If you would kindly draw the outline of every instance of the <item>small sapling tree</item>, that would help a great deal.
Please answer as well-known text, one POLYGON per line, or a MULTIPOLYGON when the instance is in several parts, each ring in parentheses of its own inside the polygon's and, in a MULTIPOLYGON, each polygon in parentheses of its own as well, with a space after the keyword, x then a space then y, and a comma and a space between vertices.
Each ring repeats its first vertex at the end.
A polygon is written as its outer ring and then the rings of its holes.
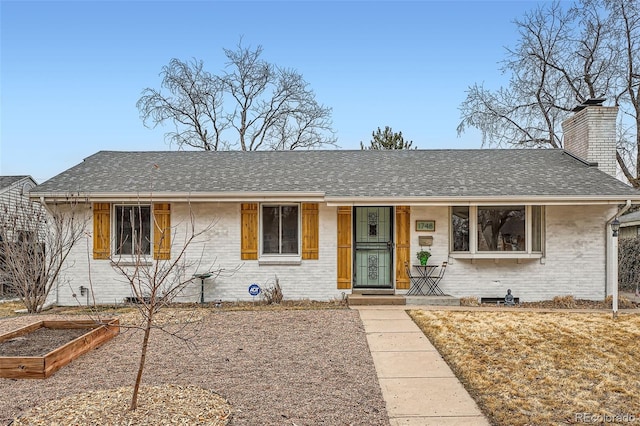
MULTIPOLYGON (((168 216, 159 215, 149 211, 150 207, 138 204, 114 211, 121 217, 115 219, 118 226, 115 238, 115 252, 110 258, 113 268, 129 284, 133 299, 142 319, 140 324, 134 327, 143 330, 143 339, 130 409, 135 410, 138 405, 138 397, 150 342, 151 330, 159 330, 188 343, 188 339, 161 321, 157 321, 158 313, 174 301, 177 296, 186 296, 194 281, 193 271, 205 269, 201 261, 202 253, 197 261, 188 259, 189 248, 213 227, 213 223, 200 230, 196 230, 195 219, 190 208, 188 222, 172 228, 168 216), (184 229, 184 238, 177 244, 178 229, 184 229), (153 231, 153 241, 151 237, 151 227, 153 231)), ((223 270, 207 264, 206 271, 214 280, 223 270)))

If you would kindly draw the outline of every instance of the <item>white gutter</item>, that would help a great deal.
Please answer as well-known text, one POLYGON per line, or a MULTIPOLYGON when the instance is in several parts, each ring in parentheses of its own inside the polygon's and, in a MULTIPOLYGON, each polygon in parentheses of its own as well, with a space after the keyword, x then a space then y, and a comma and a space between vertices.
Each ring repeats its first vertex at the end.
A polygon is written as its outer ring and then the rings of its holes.
POLYGON ((616 219, 627 211, 631 206, 631 200, 627 200, 625 206, 621 208, 619 208, 615 215, 607 221, 605 227, 607 256, 606 265, 607 277, 605 289, 605 295, 607 295, 607 290, 611 288, 612 302, 612 313, 614 318, 617 318, 618 306, 618 289, 619 285, 618 280, 618 236, 614 237, 611 228, 611 223, 616 219))
POLYGON ((280 192, 260 192, 198 193, 178 192, 144 193, 123 192, 119 193, 76 193, 72 195, 60 193, 32 193, 30 198, 44 200, 51 202, 65 202, 71 198, 84 199, 88 202, 135 202, 143 200, 152 200, 156 202, 179 202, 183 201, 198 202, 311 202, 325 203, 329 207, 344 206, 373 206, 386 205, 395 206, 400 205, 423 206, 450 206, 515 205, 618 205, 630 200, 640 203, 640 197, 627 197, 613 198, 609 196, 575 196, 571 197, 559 196, 529 197, 525 196, 493 197, 431 197, 427 196, 409 197, 328 197, 322 192, 280 192))
POLYGON ((38 201, 45 209, 50 215, 53 215, 53 213, 49 206, 47 204, 45 200, 45 197, 41 196, 38 201))
POLYGON ((560 196, 552 197, 548 196, 542 197, 529 197, 525 196, 509 197, 466 197, 461 197, 364 197, 360 198, 354 197, 326 197, 325 200, 328 206, 346 206, 351 205, 356 206, 381 205, 447 206, 486 205, 585 205, 618 205, 627 201, 632 200, 640 202, 640 196, 631 198, 632 197, 624 196, 616 199, 609 196, 598 196, 594 197, 582 196, 569 197, 565 196, 560 196))

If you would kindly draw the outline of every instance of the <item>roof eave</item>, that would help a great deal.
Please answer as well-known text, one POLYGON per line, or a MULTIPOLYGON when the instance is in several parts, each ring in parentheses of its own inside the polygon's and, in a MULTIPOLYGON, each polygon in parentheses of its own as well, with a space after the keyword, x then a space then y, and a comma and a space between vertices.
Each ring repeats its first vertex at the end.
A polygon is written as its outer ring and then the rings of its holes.
POLYGON ((439 206, 460 205, 510 205, 514 204, 525 205, 615 205, 625 203, 628 199, 634 204, 640 203, 640 195, 634 196, 618 196, 614 197, 609 196, 482 196, 430 197, 325 197, 328 206, 361 205, 378 205, 382 204, 389 205, 439 206))
POLYGON ((112 192, 76 193, 72 194, 55 192, 30 193, 32 199, 42 199, 47 202, 60 202, 70 199, 84 199, 88 202, 136 202, 140 201, 169 202, 173 201, 206 202, 299 202, 303 201, 310 202, 323 202, 325 198, 324 192, 291 192, 284 192, 161 192, 126 192, 116 193, 112 192))
POLYGON ((628 200, 635 204, 640 204, 640 195, 628 196, 588 196, 584 195, 576 196, 441 196, 427 197, 423 196, 407 197, 338 196, 326 196, 324 192, 297 192, 281 191, 277 192, 160 192, 135 193, 127 192, 82 193, 42 192, 30 192, 30 198, 50 202, 63 202, 72 199, 84 199, 88 202, 136 202, 143 201, 170 202, 174 201, 207 202, 321 202, 331 206, 358 205, 427 205, 431 206, 464 205, 508 205, 512 204, 537 205, 595 205, 624 203, 628 200))

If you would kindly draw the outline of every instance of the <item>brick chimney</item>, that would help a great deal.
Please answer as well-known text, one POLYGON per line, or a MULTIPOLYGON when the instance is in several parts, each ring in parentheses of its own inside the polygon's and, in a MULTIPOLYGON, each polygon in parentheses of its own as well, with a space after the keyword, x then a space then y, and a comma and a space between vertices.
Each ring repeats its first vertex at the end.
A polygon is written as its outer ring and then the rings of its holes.
POLYGON ((564 149, 576 156, 589 162, 597 163, 599 169, 614 177, 617 177, 616 144, 616 123, 618 106, 609 107, 603 106, 604 99, 589 99, 574 109, 575 114, 562 123, 564 138, 564 149))

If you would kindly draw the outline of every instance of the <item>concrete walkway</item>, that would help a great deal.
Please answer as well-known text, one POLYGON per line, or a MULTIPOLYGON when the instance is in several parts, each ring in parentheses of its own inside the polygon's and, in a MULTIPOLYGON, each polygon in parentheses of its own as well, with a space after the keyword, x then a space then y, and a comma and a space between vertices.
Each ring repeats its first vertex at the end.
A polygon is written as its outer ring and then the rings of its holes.
POLYGON ((362 319, 388 413, 391 426, 465 425, 465 426, 490 424, 480 411, 474 401, 433 346, 405 311, 406 306, 356 306, 362 319))

